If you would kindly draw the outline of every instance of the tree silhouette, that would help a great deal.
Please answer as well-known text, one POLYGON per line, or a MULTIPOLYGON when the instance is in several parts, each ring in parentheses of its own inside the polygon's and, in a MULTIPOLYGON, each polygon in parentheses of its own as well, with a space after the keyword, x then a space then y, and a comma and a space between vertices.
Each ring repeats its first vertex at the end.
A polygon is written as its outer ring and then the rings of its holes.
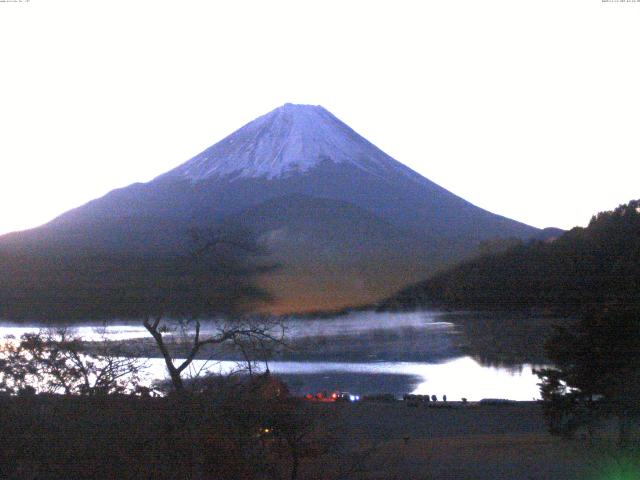
POLYGON ((8 339, 0 352, 0 391, 11 394, 38 393, 59 393, 69 395, 85 395, 92 396, 119 393, 133 393, 139 390, 141 372, 146 368, 140 359, 117 356, 112 349, 109 341, 105 338, 93 343, 92 355, 86 355, 84 351, 83 339, 73 334, 66 328, 40 330, 36 333, 24 333, 19 340, 8 339))
POLYGON ((558 327, 555 333, 549 340, 546 347, 548 357, 556 366, 536 372, 541 379, 541 389, 546 415, 552 433, 571 435, 580 426, 591 427, 601 419, 616 417, 620 425, 619 438, 622 445, 629 443, 628 424, 640 421, 640 329, 640 318, 635 310, 618 308, 587 315, 574 328, 558 327))
POLYGON ((602 212, 594 216, 587 228, 575 228, 551 242, 536 241, 514 245, 506 251, 486 254, 435 275, 421 283, 408 287, 383 303, 381 309, 397 309, 423 307, 461 308, 479 310, 525 311, 542 310, 568 316, 584 314, 605 304, 640 305, 640 200, 635 200, 608 212, 602 212))
POLYGON ((185 250, 148 253, 125 251, 51 251, 40 249, 29 253, 6 250, 0 252, 0 318, 18 321, 39 321, 48 322, 123 319, 140 319, 161 314, 166 317, 178 318, 210 316, 217 313, 235 313, 269 300, 268 294, 257 286, 257 276, 275 267, 259 263, 263 253, 251 233, 227 226, 210 232, 185 232, 188 246, 185 250), (214 247, 208 243, 215 238, 225 240, 214 247))

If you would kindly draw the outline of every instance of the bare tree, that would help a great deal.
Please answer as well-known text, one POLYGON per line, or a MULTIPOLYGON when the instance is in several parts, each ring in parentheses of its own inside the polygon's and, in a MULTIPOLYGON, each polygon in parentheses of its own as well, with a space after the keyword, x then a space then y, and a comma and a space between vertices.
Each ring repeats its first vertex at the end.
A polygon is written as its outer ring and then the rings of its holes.
POLYGON ((254 276, 277 267, 270 265, 256 266, 256 257, 264 253, 253 236, 228 224, 217 231, 205 232, 194 230, 190 231, 193 247, 191 255, 178 256, 175 260, 175 267, 170 275, 160 275, 152 290, 150 299, 145 302, 148 314, 144 316, 143 325, 153 338, 164 360, 174 391, 185 391, 183 375, 197 357, 205 352, 218 351, 225 346, 239 350, 251 373, 256 360, 267 362, 274 348, 284 344, 285 329, 281 321, 272 317, 250 316, 242 315, 242 311, 253 301, 268 301, 269 295, 253 284, 254 276), (181 341, 177 345, 167 328, 167 320, 171 318, 192 320, 178 322, 183 334, 181 341), (219 318, 210 322, 213 328, 205 333, 201 318, 219 318))
POLYGON ((203 335, 201 322, 197 320, 193 321, 194 329, 193 335, 186 338, 186 343, 181 344, 182 350, 186 349, 185 359, 177 360, 171 351, 165 336, 167 332, 163 325, 161 325, 162 317, 158 316, 152 319, 147 316, 143 323, 148 332, 152 335, 163 358, 173 386, 174 390, 178 392, 185 391, 182 374, 192 363, 201 351, 206 347, 220 346, 225 344, 232 345, 243 345, 243 354, 248 362, 252 362, 250 347, 256 346, 254 353, 263 355, 263 360, 265 353, 285 344, 285 328, 281 320, 270 317, 244 317, 232 320, 214 321, 214 330, 203 335))
POLYGON ((3 390, 9 393, 38 392, 90 395, 134 392, 139 384, 141 374, 145 367, 144 363, 138 359, 121 357, 112 353, 107 339, 103 337, 100 341, 92 342, 87 353, 87 345, 80 337, 73 335, 67 328, 42 330, 36 333, 29 333, 22 335, 19 342, 9 340, 5 345, 0 358, 0 372, 3 390))

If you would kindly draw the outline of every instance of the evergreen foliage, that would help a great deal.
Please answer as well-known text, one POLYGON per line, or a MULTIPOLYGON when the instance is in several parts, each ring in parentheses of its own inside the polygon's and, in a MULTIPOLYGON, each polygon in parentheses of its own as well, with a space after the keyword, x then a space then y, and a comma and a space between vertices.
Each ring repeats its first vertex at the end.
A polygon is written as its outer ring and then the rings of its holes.
POLYGON ((616 417, 620 428, 619 442, 627 447, 631 438, 628 427, 640 420, 640 319, 635 312, 618 308, 612 309, 605 308, 602 312, 586 315, 574 328, 558 327, 547 343, 546 352, 554 366, 536 372, 541 379, 541 391, 545 413, 551 432, 557 434, 570 435, 583 426, 591 428, 602 419, 616 417))
POLYGON ((603 304, 633 306, 640 306, 640 200, 634 200, 613 210, 596 214, 586 228, 575 228, 553 241, 521 243, 503 252, 478 257, 407 288, 381 304, 381 309, 408 309, 428 306, 496 310, 521 310, 540 309, 568 315, 581 314, 597 309, 603 304))

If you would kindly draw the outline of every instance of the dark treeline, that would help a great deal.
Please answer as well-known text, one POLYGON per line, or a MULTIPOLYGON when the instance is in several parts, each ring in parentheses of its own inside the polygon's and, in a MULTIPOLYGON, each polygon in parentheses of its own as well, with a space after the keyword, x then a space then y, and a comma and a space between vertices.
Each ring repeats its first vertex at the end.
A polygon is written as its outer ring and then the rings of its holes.
POLYGON ((147 316, 184 317, 195 317, 236 311, 254 302, 265 301, 269 296, 256 285, 257 276, 273 267, 260 264, 259 258, 262 253, 253 238, 248 234, 223 237, 220 232, 193 234, 188 251, 145 254, 123 250, 75 252, 71 249, 38 249, 30 253, 6 248, 0 252, 0 318, 7 320, 55 322, 60 321, 143 318, 147 316))
POLYGON ((403 309, 425 307, 463 308, 493 310, 538 310, 567 315, 580 314, 603 305, 640 306, 640 201, 636 200, 620 206, 613 211, 599 213, 593 217, 587 228, 575 228, 553 241, 522 243, 503 252, 481 256, 435 276, 421 283, 409 287, 382 303, 382 309, 403 309))
POLYGON ((618 445, 625 448, 632 447, 636 454, 640 453, 640 439, 638 427, 640 423, 640 327, 637 311, 619 306, 588 314, 572 326, 557 326, 546 344, 546 353, 553 366, 536 372, 540 378, 544 411, 551 433, 571 436, 584 426, 591 435, 607 419, 616 418, 618 426, 618 445))

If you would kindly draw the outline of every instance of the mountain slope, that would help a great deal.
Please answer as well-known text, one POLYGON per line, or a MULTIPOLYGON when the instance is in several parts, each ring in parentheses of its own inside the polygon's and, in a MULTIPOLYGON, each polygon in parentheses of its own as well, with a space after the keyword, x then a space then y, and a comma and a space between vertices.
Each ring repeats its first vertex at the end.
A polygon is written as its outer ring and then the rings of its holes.
POLYGON ((269 254, 268 260, 281 267, 266 279, 265 287, 270 291, 278 290, 278 285, 287 285, 287 296, 274 308, 277 313, 306 310, 310 304, 316 309, 333 309, 338 305, 343 306, 370 303, 372 298, 380 298, 389 292, 389 285, 400 285, 419 280, 424 273, 424 266, 430 264, 436 267, 441 260, 434 255, 431 247, 418 236, 410 235, 367 211, 345 202, 302 195, 288 195, 270 200, 245 210, 234 217, 234 221, 248 231, 263 232, 259 238, 269 254))
POLYGON ((41 227, 0 237, 0 249, 10 252, 81 253, 86 255, 130 252, 145 254, 181 253, 189 248, 188 231, 239 223, 252 230, 252 234, 266 243, 283 267, 261 279, 276 298, 273 310, 335 308, 373 301, 444 266, 474 254, 480 242, 497 238, 533 238, 544 234, 540 230, 478 208, 394 160, 321 107, 288 104, 254 120, 189 161, 147 183, 122 188, 68 212, 41 227), (270 236, 283 227, 291 238, 306 240, 269 243, 270 236))

